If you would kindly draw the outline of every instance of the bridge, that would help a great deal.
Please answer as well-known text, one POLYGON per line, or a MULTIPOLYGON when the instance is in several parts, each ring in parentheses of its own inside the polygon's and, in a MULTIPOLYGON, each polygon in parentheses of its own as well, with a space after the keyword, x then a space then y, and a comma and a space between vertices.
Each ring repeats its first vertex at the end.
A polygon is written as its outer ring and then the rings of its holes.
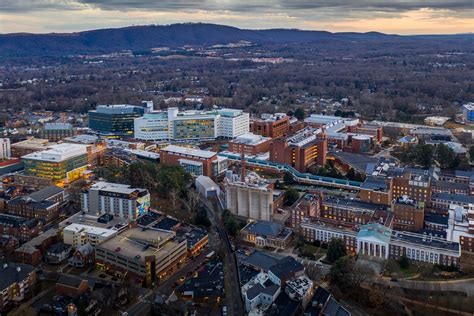
MULTIPOLYGON (((288 165, 268 161, 255 158, 245 158, 246 164, 250 166, 273 170, 279 172, 287 172, 291 174, 293 178, 296 182, 305 184, 316 185, 339 188, 345 189, 358 190, 360 189, 362 184, 361 182, 314 175, 309 173, 303 173, 288 165)), ((227 153, 218 153, 219 156, 225 157, 231 161, 237 162, 241 162, 241 156, 237 154, 227 153)))

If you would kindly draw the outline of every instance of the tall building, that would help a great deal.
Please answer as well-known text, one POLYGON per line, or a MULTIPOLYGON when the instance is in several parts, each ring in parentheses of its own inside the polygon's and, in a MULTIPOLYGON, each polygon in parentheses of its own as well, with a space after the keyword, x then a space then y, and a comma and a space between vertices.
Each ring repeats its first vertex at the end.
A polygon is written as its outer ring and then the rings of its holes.
POLYGON ((239 179, 238 175, 230 174, 230 170, 225 182, 226 198, 226 207, 234 214, 243 217, 258 220, 270 221, 273 215, 274 195, 273 184, 263 180, 256 173, 249 173, 244 180, 239 179))
POLYGON ((160 160, 163 165, 172 166, 181 166, 194 176, 198 176, 202 175, 210 177, 215 177, 223 173, 227 170, 227 159, 223 157, 218 156, 216 152, 202 150, 180 146, 170 145, 160 150, 160 160))
POLYGON ((100 105, 96 107, 96 110, 89 110, 89 128, 101 135, 112 137, 133 137, 134 131, 134 119, 143 115, 144 113, 144 108, 140 106, 129 105, 125 104, 120 104, 116 105, 100 105))
POLYGON ((72 137, 76 135, 77 133, 77 129, 72 126, 72 124, 68 123, 45 123, 43 130, 41 132, 41 137, 49 140, 50 141, 56 142, 68 137, 72 137))
POLYGON ((90 147, 85 145, 64 143, 62 144, 54 145, 48 150, 33 153, 23 156, 22 159, 25 165, 25 174, 53 180, 56 184, 61 185, 71 182, 80 178, 87 169, 89 152, 90 147))
POLYGON ((134 122, 135 138, 149 141, 168 140, 193 140, 214 139, 219 137, 226 138, 233 138, 248 132, 249 128, 249 114, 242 111, 243 110, 224 109, 209 111, 187 111, 179 112, 178 108, 171 107, 166 111, 146 113, 143 117, 136 118, 134 122))
POLYGON ((285 135, 288 133, 290 126, 290 117, 283 113, 277 113, 275 114, 262 114, 261 119, 254 119, 250 121, 250 131, 255 134, 261 135, 265 137, 277 138, 285 135))
POLYGON ((227 138, 234 138, 245 134, 249 132, 249 123, 250 125, 249 117, 249 113, 246 113, 241 110, 229 109, 221 109, 216 111, 220 115, 219 124, 219 128, 218 133, 220 137, 227 138))
POLYGON ((8 138, 0 138, 0 147, 1 145, 0 152, 0 160, 6 160, 10 158, 11 156, 11 150, 10 139, 8 138))
POLYGON ((327 149, 327 140, 324 134, 316 134, 317 130, 311 128, 307 128, 290 137, 278 139, 274 140, 272 146, 270 154, 270 161, 289 165, 301 172, 306 172, 309 166, 316 164, 322 166, 326 165, 327 149))
POLYGON ((170 136, 169 135, 169 125, 168 116, 167 112, 155 112, 151 113, 147 113, 142 117, 138 117, 134 119, 134 138, 141 140, 149 141, 168 140, 170 136))
POLYGON ((416 201, 412 200, 405 196, 403 196, 393 200, 392 205, 392 211, 394 214, 394 229, 404 231, 419 232, 423 230, 424 222, 424 202, 417 203, 416 201))
POLYGON ((150 205, 150 195, 147 189, 132 188, 128 185, 105 182, 99 182, 83 190, 81 197, 81 206, 83 212, 103 215, 104 214, 111 215, 115 217, 123 219, 133 220, 149 211, 150 205))

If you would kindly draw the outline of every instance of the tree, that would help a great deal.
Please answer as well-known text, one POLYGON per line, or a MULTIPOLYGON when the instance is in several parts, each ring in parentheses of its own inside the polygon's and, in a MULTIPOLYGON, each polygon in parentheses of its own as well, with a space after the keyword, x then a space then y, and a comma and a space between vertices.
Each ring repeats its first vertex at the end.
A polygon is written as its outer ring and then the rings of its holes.
POLYGON ((470 162, 474 162, 474 145, 472 146, 470 146, 469 149, 469 156, 470 162))
POLYGON ((446 145, 444 144, 438 144, 436 148, 436 158, 437 160, 440 164, 442 168, 454 168, 458 165, 460 161, 456 159, 456 155, 453 150, 446 145))
POLYGON ((342 290, 349 289, 352 285, 351 281, 349 278, 354 265, 351 257, 346 256, 341 258, 340 258, 331 266, 329 275, 331 284, 338 286, 342 290))
POLYGON ((207 212, 205 208, 201 208, 195 213, 194 220, 195 224, 201 226, 208 228, 211 226, 211 223, 208 217, 208 216, 207 212))
POLYGON ((422 166, 427 168, 431 166, 432 165, 433 155, 433 147, 430 145, 424 144, 420 144, 416 146, 415 151, 415 159, 416 163, 422 165, 422 166))
POLYGON ((304 109, 300 108, 299 108, 294 111, 294 116, 299 120, 304 120, 304 119, 306 115, 304 109))
POLYGON ((361 284, 369 278, 374 273, 367 266, 357 265, 353 258, 349 256, 344 256, 335 261, 331 267, 329 275, 331 284, 338 286, 342 291, 355 290, 359 289, 361 284))
POLYGON ((343 240, 339 238, 333 238, 329 243, 326 257, 329 262, 332 263, 336 262, 338 259, 347 255, 345 244, 343 240))
POLYGON ((297 190, 293 188, 290 188, 286 190, 284 196, 285 194, 285 204, 287 205, 291 205, 296 202, 299 198, 299 194, 297 190))
POLYGON ((404 254, 400 257, 399 262, 400 268, 405 269, 407 269, 408 268, 410 263, 409 262, 408 258, 407 258, 406 254, 404 254))
POLYGON ((291 185, 295 183, 295 179, 294 181, 292 174, 288 172, 285 172, 283 179, 283 180, 286 186, 287 185, 291 185))
POLYGON ((187 191, 187 201, 188 207, 191 213, 194 213, 200 201, 200 197, 198 192, 194 189, 189 189, 191 190, 187 191))

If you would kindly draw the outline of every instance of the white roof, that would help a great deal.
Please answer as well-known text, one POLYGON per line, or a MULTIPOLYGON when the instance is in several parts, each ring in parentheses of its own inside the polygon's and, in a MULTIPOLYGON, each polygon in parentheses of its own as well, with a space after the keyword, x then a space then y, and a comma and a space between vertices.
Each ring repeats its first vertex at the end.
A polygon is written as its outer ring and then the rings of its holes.
POLYGON ((66 143, 55 145, 50 148, 50 149, 38 152, 35 152, 21 157, 24 159, 29 159, 43 161, 57 162, 61 162, 68 159, 79 156, 80 155, 87 154, 87 145, 66 143))
POLYGON ((162 149, 162 151, 168 151, 166 152, 176 153, 184 155, 193 156, 203 158, 210 158, 214 157, 217 153, 212 151, 208 151, 180 146, 172 145, 168 145, 168 146, 162 149))
POLYGON ((91 189, 95 190, 99 190, 124 194, 130 194, 137 190, 141 190, 136 188, 132 188, 130 185, 107 182, 101 181, 103 182, 98 182, 92 185, 91 189))
POLYGON ((85 232, 89 234, 91 234, 104 237, 110 237, 114 236, 117 232, 117 230, 110 229, 99 227, 74 223, 64 228, 65 233, 66 232, 72 232, 76 233, 85 232))
POLYGON ((206 176, 201 175, 196 178, 195 182, 200 184, 208 190, 214 190, 219 187, 212 179, 206 176))

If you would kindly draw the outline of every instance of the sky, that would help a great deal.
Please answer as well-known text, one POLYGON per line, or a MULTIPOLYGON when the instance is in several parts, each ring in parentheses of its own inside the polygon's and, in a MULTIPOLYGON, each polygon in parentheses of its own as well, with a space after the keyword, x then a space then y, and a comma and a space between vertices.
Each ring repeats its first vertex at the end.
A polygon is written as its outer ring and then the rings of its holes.
POLYGON ((200 0, 0 0, 0 33, 28 32, 33 33, 70 32, 94 29, 135 25, 162 24, 193 22, 201 22, 222 24, 251 29, 284 28, 293 28, 313 30, 324 30, 334 32, 361 32, 376 31, 393 34, 441 34, 470 33, 474 32, 474 0, 427 1, 423 0, 376 0, 372 1, 360 0, 200 0))

